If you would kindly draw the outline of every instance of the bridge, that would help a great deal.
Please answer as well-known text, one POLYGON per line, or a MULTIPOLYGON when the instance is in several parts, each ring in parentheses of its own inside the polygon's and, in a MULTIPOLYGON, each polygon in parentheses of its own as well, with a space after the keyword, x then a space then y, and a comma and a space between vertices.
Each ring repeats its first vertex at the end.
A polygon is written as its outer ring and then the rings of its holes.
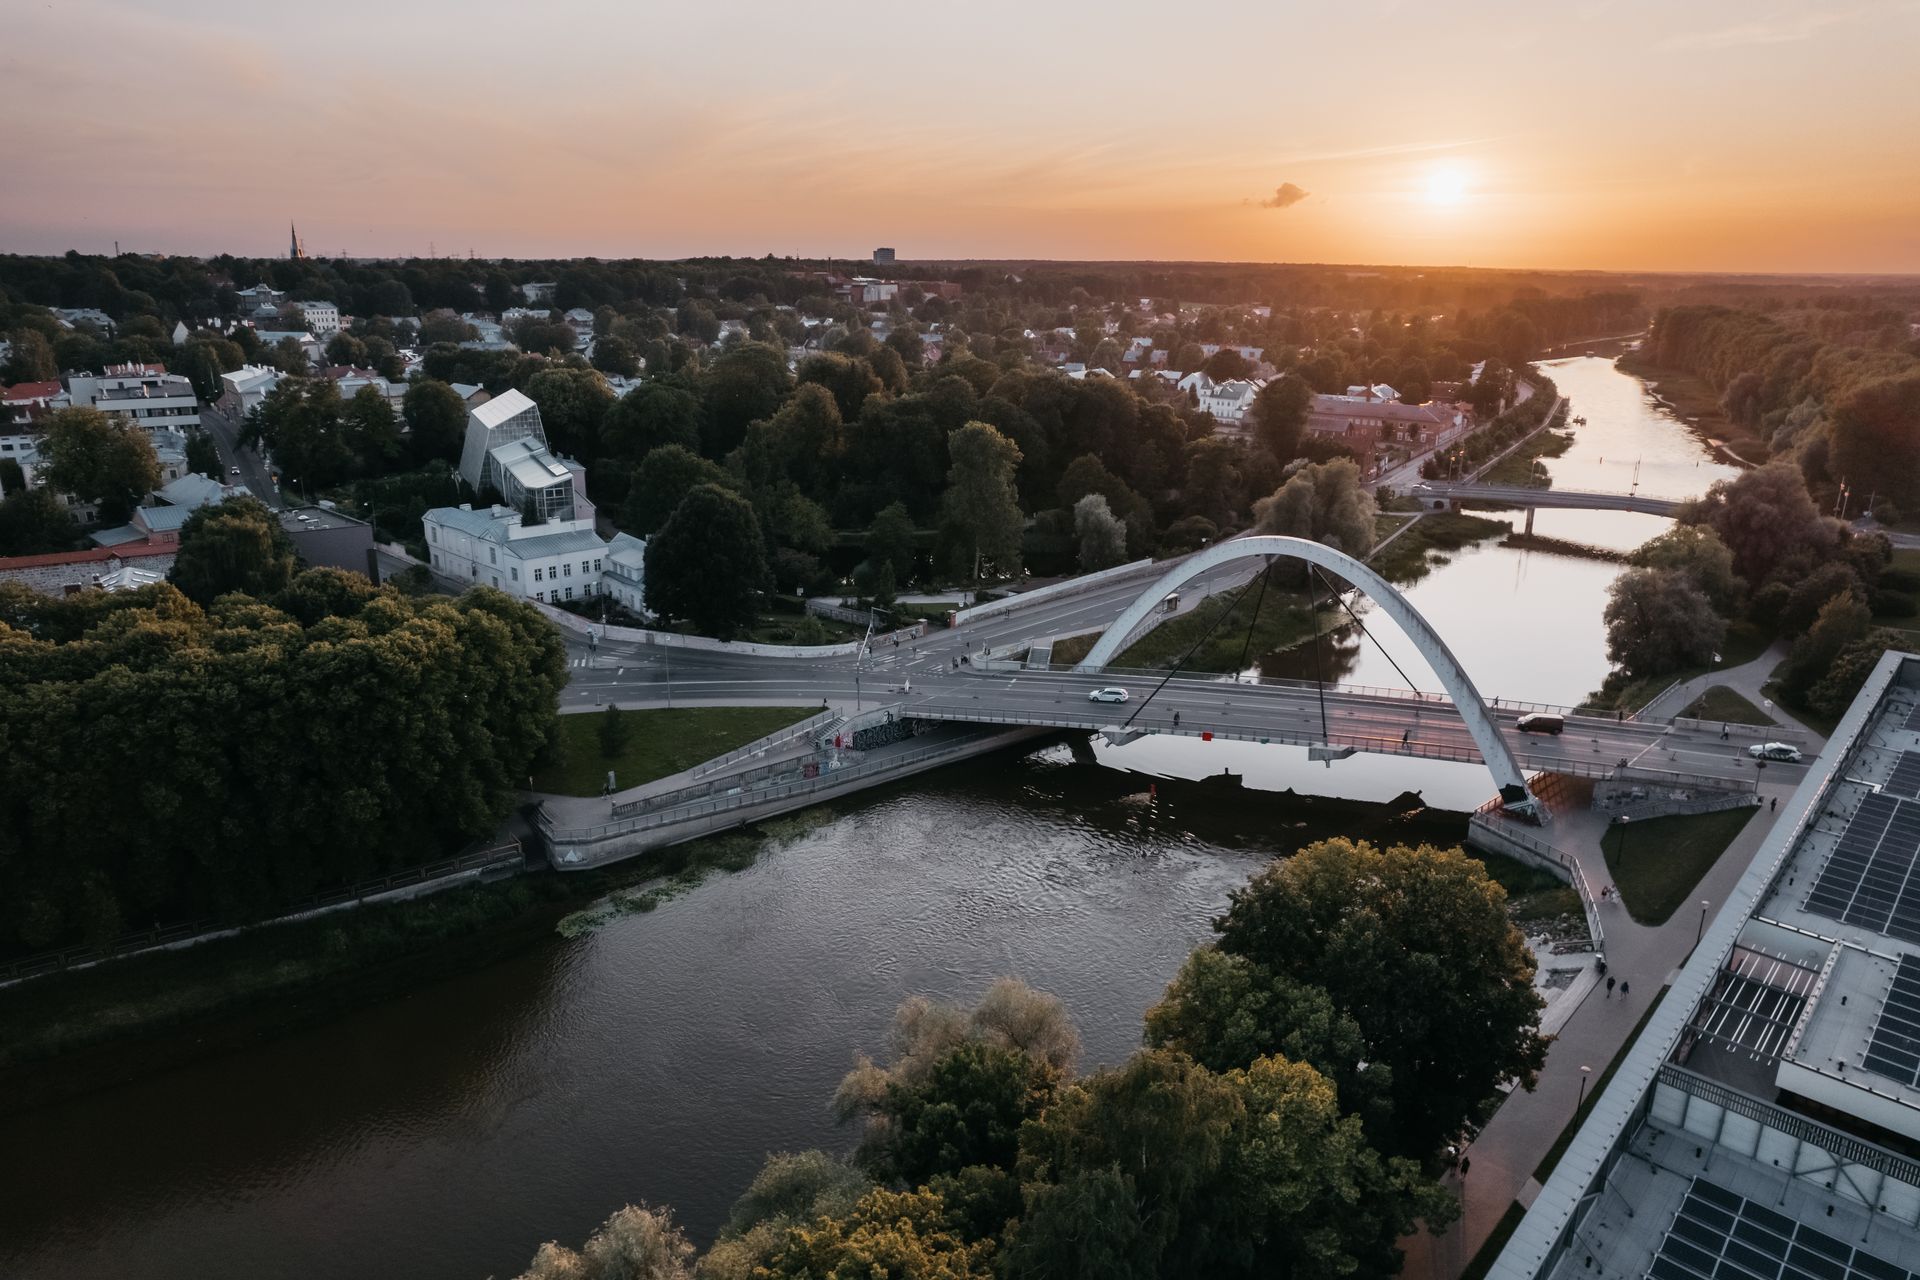
POLYGON ((1433 481, 1414 486, 1409 492, 1429 510, 1446 510, 1463 501, 1467 501, 1533 509, 1545 508, 1624 511, 1671 517, 1687 500, 1651 497, 1640 495, 1468 483, 1460 484, 1433 481))
POLYGON ((628 799, 610 815, 606 799, 548 801, 548 831, 561 826, 607 839, 647 832, 653 845, 784 812, 1053 729, 1100 733, 1119 746, 1153 735, 1306 746, 1329 761, 1358 751, 1486 764, 1504 804, 1523 813, 1533 808, 1528 771, 1606 778, 1624 771, 1652 783, 1750 789, 1760 780, 1795 782, 1806 766, 1757 763, 1745 750, 1761 734, 1792 737, 1784 730, 1582 714, 1574 709, 1482 698, 1443 641, 1396 590, 1363 564, 1321 544, 1286 538, 1248 537, 1229 541, 1174 564, 1107 579, 852 660, 672 650, 617 635, 574 649, 575 670, 564 703, 582 711, 612 702, 627 707, 698 703, 812 702, 851 726, 892 720, 921 734, 843 759, 807 740, 742 758, 732 779, 724 768, 703 775, 696 794, 652 793, 642 805, 628 799), (1280 555, 1302 559, 1365 591, 1415 645, 1443 686, 1433 692, 1116 671, 1106 665, 1137 634, 1161 618, 1160 603, 1178 587, 1186 597, 1242 585, 1280 555), (1075 671, 1027 670, 1020 658, 1029 639, 1096 630, 1104 636, 1075 671), (1523 733, 1516 722, 1528 711, 1553 711, 1565 717, 1561 734, 1523 733), (1090 701, 1090 692, 1112 685, 1129 691, 1124 704, 1090 701), (694 825, 670 838, 678 814, 694 825))

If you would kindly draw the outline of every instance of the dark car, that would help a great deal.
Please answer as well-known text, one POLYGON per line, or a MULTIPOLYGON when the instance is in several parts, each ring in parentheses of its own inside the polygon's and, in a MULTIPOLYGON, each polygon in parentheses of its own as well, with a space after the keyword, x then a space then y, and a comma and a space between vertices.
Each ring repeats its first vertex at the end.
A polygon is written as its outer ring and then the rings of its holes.
POLYGON ((1560 735, 1565 729, 1565 717, 1559 714, 1547 713, 1531 713, 1520 716, 1515 725, 1521 732, 1560 735))

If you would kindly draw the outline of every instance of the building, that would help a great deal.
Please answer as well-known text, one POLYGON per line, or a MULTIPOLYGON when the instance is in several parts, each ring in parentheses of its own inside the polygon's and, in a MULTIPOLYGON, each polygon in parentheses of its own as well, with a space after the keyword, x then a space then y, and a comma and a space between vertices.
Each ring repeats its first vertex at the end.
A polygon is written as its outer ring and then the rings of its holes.
POLYGON ((44 595, 72 594, 92 588, 107 589, 108 582, 120 583, 119 590, 165 577, 174 564, 178 549, 176 545, 134 545, 120 548, 96 547, 78 551, 0 558, 0 581, 16 582, 44 595), (122 570, 138 567, 140 574, 122 576, 122 570))
POLYGON ((1219 423, 1236 427, 1248 419, 1258 393, 1265 384, 1254 380, 1233 379, 1210 385, 1199 397, 1199 408, 1210 415, 1219 423))
POLYGON ((163 365, 149 364, 109 365, 101 375, 78 375, 68 379, 67 388, 71 403, 125 418, 151 430, 163 428, 182 430, 200 427, 200 404, 189 378, 168 374, 163 365))
POLYGON ((329 301, 298 301, 293 304, 303 319, 304 328, 318 338, 324 339, 340 331, 343 325, 337 305, 329 301))
POLYGON ((1427 451, 1452 439, 1469 425, 1453 407, 1415 406, 1378 398, 1370 394, 1348 395, 1315 394, 1312 399, 1306 425, 1309 432, 1340 441, 1365 463, 1370 463, 1376 452, 1391 448, 1409 455, 1427 451))
POLYGON ((303 242, 295 226, 290 221, 290 240, 289 259, 294 260, 303 260, 306 256, 303 242))
POLYGON ((476 494, 492 491, 517 512, 529 508, 540 517, 550 521, 591 520, 595 511, 585 494, 585 470, 576 462, 558 457, 550 451, 537 405, 519 390, 509 390, 470 411, 459 474, 476 494))
POLYGON ((95 308, 54 308, 53 313, 65 327, 70 328, 86 325, 104 334, 111 334, 114 329, 113 321, 105 312, 95 308))
POLYGON ((221 375, 224 390, 219 403, 230 416, 241 417, 259 405, 278 383, 283 374, 271 366, 243 365, 240 369, 221 375))
POLYGON ((552 302, 557 286, 557 282, 530 282, 520 286, 520 290, 528 303, 552 302))
POLYGON ((646 616, 648 612, 645 606, 645 541, 621 531, 607 545, 606 568, 601 587, 602 592, 627 611, 637 616, 646 616))
POLYGON ((235 291, 242 312, 249 312, 264 306, 276 306, 287 298, 287 294, 263 283, 235 291))
POLYGON ((860 306, 880 305, 891 301, 897 296, 899 287, 898 282, 856 277, 847 284, 847 298, 853 305, 860 306))
POLYGON ((319 507, 277 511, 279 522, 288 535, 300 560, 309 567, 333 567, 366 574, 371 577, 371 554, 375 545, 372 525, 346 515, 323 502, 319 507))
POLYGON ((872 254, 874 263, 892 263, 896 261, 896 253, 894 248, 888 247, 881 247, 874 250, 872 254))
MULTIPOLYGON (((608 593, 605 581, 609 545, 596 533, 592 518, 524 524, 521 512, 504 506, 476 509, 470 503, 454 508, 435 508, 423 515, 432 570, 459 583, 492 586, 516 597, 547 603, 591 600, 608 593)), ((644 570, 644 542, 621 534, 627 543, 639 544, 638 554, 623 543, 622 554, 628 562, 617 571, 621 578, 644 570)))
POLYGON ((1880 661, 1796 791, 1779 803, 1778 819, 1724 904, 1702 904, 1703 932, 1489 1272, 1495 1280, 1562 1280, 1649 1275, 1660 1280, 1777 1277, 1847 1280, 1903 1276, 1920 1269, 1920 873, 1920 656, 1890 651, 1880 661))

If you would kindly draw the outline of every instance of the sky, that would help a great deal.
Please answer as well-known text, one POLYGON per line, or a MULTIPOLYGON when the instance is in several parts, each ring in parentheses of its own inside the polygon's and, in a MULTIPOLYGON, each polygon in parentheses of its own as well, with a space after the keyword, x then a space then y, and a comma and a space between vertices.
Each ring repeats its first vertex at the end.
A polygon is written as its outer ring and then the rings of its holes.
POLYGON ((284 254, 291 220, 314 255, 864 256, 884 244, 904 258, 1162 259, 1745 272, 1920 272, 1920 0, 1505 0, 1167 3, 968 0, 968 4, 623 0, 331 0, 21 0, 0 29, 0 251, 284 254))

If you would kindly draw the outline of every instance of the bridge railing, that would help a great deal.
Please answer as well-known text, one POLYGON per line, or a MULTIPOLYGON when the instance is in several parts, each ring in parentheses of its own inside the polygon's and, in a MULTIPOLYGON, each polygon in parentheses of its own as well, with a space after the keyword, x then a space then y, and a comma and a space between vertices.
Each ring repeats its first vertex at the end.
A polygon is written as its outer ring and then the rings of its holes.
MULTIPOLYGON (((1320 686, 1316 682, 1289 678, 1191 674, 1183 673, 1175 677, 1175 683, 1185 682, 1297 690, 1310 693, 1323 688, 1328 696, 1349 695, 1392 699, 1453 710, 1453 701, 1443 693, 1432 693, 1395 687, 1343 683, 1320 686)), ((1618 721, 1619 717, 1605 709, 1504 698, 1492 698, 1487 703, 1490 712, 1553 713, 1583 719, 1618 721)), ((1157 682, 1168 675, 1165 669, 1107 667, 1079 674, 1083 678, 1107 677, 1149 679, 1157 682)), ((1630 714, 1626 720, 1638 719, 1630 714)))
POLYGON ((689 777, 696 779, 704 778, 738 761, 752 757, 824 728, 840 718, 838 713, 827 709, 692 767, 689 777))
POLYGON ((1604 953, 1605 936, 1596 901, 1578 860, 1544 840, 1521 829, 1515 824, 1483 809, 1470 818, 1470 830, 1484 832, 1492 845, 1506 844, 1517 846, 1550 865, 1562 875, 1577 892, 1595 953, 1604 953))

